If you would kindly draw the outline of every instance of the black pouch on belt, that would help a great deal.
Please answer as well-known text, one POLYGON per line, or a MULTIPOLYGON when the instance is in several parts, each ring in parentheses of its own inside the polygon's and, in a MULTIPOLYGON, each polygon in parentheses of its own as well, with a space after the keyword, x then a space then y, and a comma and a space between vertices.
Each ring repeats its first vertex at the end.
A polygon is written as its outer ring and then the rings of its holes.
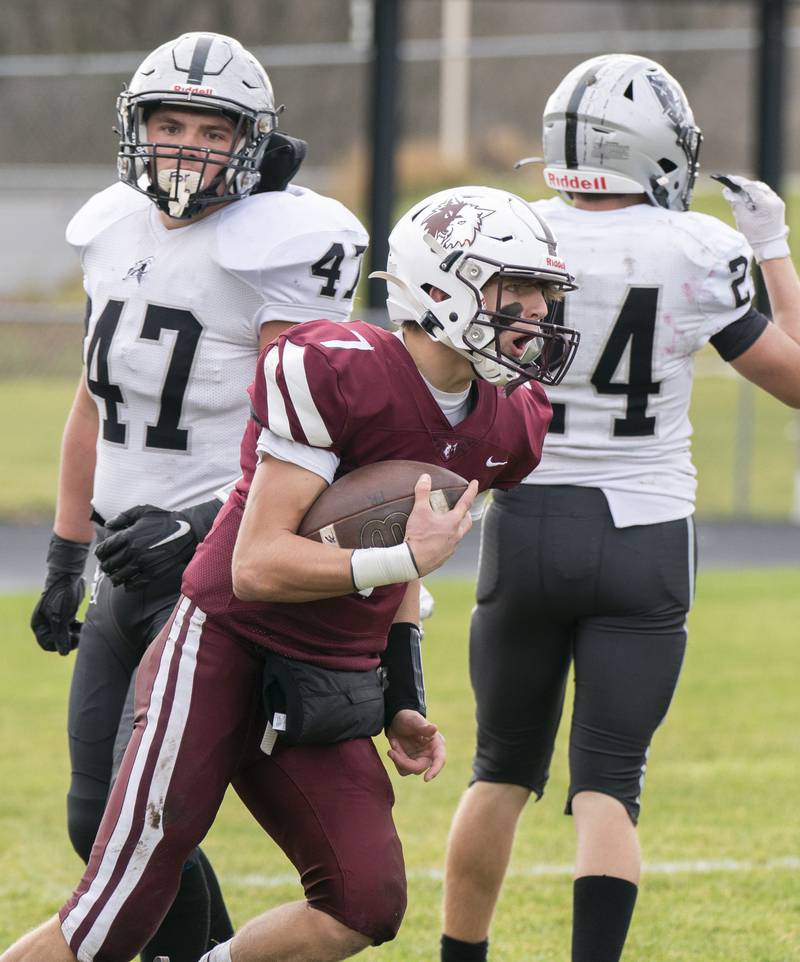
POLYGON ((379 669, 363 671, 339 671, 296 660, 268 651, 265 659, 263 673, 263 699, 268 723, 284 745, 331 744, 350 739, 375 736, 382 731, 384 723, 384 702, 382 678, 379 669))

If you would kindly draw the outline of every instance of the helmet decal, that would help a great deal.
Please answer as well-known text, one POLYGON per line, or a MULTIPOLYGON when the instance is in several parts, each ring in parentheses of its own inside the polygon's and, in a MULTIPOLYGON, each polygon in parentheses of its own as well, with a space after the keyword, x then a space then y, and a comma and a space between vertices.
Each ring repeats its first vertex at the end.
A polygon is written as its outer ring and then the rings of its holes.
POLYGON ((387 270, 370 274, 388 281, 388 315, 395 324, 414 320, 428 336, 467 358, 480 378, 510 391, 527 379, 557 384, 569 367, 579 341, 578 332, 548 320, 544 299, 575 288, 574 278, 558 254, 556 240, 546 222, 520 197, 495 188, 469 186, 446 189, 420 202, 400 219, 390 235, 387 270), (540 298, 532 311, 523 307, 527 289, 539 288, 540 298))
POLYGON ((471 246, 482 229, 484 219, 496 211, 480 207, 467 200, 454 196, 438 206, 423 220, 424 228, 447 250, 463 249, 471 246))
POLYGON ((664 112, 674 125, 677 131, 690 122, 688 115, 688 106, 681 96, 678 90, 662 73, 652 72, 645 75, 657 98, 663 108, 664 112))
POLYGON ((675 210, 687 210, 698 170, 702 134, 694 119, 691 107, 680 84, 656 61, 630 54, 605 54, 580 63, 568 73, 550 96, 544 109, 542 143, 547 184, 566 193, 644 194, 652 204, 675 210))

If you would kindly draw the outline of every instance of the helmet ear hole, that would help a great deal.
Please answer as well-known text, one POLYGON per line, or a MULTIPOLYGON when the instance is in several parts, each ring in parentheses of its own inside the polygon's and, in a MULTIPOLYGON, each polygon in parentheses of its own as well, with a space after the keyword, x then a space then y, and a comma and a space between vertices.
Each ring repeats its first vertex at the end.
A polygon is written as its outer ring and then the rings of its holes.
POLYGON ((429 282, 427 282, 420 285, 421 289, 433 300, 438 303, 451 299, 451 294, 445 290, 429 282))

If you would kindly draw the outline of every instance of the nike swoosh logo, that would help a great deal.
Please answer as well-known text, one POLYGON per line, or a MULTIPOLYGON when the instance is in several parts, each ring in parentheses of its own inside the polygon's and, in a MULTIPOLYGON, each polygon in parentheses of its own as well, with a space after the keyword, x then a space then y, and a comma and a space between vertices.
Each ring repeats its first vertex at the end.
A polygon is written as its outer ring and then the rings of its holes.
POLYGON ((151 550, 182 537, 190 531, 190 526, 188 522, 184 521, 178 521, 177 524, 178 525, 177 530, 160 541, 149 546, 148 550, 151 550))
POLYGON ((485 463, 487 467, 496 467, 506 465, 508 462, 508 460, 496 461, 490 456, 485 463))

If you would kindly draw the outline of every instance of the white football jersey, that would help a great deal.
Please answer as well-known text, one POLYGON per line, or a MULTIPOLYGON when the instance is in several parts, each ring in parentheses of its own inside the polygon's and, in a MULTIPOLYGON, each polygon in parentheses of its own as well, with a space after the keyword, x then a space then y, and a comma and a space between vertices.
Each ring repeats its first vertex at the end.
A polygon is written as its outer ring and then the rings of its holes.
POLYGON ((149 503, 176 510, 212 498, 216 490, 238 477, 240 443, 250 408, 246 388, 254 377, 261 325, 272 320, 299 322, 321 318, 347 320, 368 238, 359 220, 338 202, 299 187, 247 197, 202 220, 171 230, 165 228, 152 201, 119 183, 92 197, 67 226, 67 240, 80 252, 86 292, 92 303, 83 349, 88 388, 98 407, 100 421, 93 499, 94 508, 105 520, 136 504, 149 503))
POLYGON ((590 486, 603 489, 617 527, 679 519, 693 513, 697 478, 690 454, 691 427, 688 416, 693 374, 693 355, 720 331, 751 310, 751 251, 743 236, 714 217, 692 212, 677 212, 642 204, 611 211, 579 211, 559 198, 532 203, 532 207, 546 218, 558 240, 560 252, 581 288, 564 299, 564 324, 580 331, 581 341, 573 364, 561 385, 547 390, 555 412, 540 465, 525 483, 590 486))

